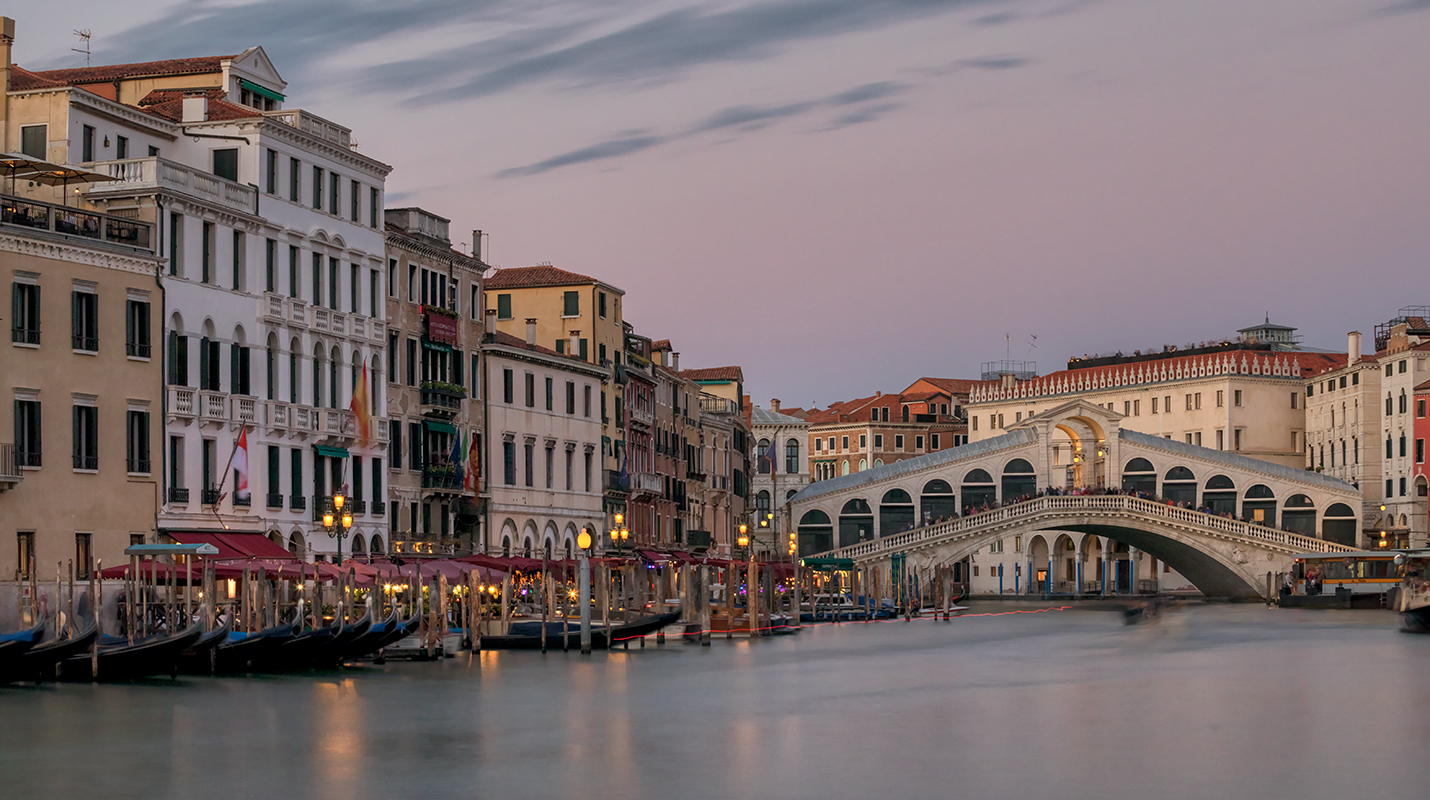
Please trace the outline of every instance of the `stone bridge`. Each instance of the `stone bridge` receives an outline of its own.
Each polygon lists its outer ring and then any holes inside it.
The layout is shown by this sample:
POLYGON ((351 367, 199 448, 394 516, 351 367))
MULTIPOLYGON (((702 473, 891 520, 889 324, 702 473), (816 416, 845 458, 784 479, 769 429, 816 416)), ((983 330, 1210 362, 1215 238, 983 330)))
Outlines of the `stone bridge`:
MULTIPOLYGON (((1253 598, 1268 591, 1266 575, 1288 570, 1296 553, 1358 549, 1360 493, 1354 486, 1329 477, 1231 453, 1196 446, 1120 428, 1121 414, 1076 400, 1020 422, 1000 436, 810 485, 789 501, 785 523, 797 530, 800 555, 820 554, 851 559, 860 567, 877 567, 902 552, 917 566, 954 565, 995 542, 1040 531, 1066 531, 1105 537, 1164 561, 1208 596, 1253 598), (1116 487, 1133 494, 1076 493, 1116 487), (1053 486, 1063 495, 1035 496, 1053 486)), ((1055 575, 1052 549, 1036 557, 1047 560, 1047 577, 1055 575)), ((1025 558, 1029 578, 1037 568, 1031 548, 1025 558)), ((1087 548, 1079 547, 1080 561, 1087 560, 1087 548)))

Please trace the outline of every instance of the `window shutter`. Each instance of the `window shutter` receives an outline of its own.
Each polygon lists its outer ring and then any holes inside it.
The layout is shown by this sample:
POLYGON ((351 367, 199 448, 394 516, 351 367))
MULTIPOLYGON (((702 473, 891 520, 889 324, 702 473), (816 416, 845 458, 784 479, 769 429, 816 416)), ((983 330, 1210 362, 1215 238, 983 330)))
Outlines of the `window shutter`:
POLYGON ((12 330, 21 328, 21 321, 24 316, 22 308, 22 292, 20 284, 16 283, 12 285, 12 330))
POLYGON ((250 394, 250 348, 246 347, 242 347, 239 351, 239 381, 237 393, 245 395, 250 394))
MULTIPOLYGON (((81 343, 78 337, 82 335, 83 331, 79 296, 79 292, 71 292, 71 299, 72 321, 72 346, 79 347, 81 343)), ((1389 400, 1387 400, 1387 409, 1389 412, 1389 400)))
POLYGON ((72 409, 72 453, 74 460, 75 468, 80 468, 82 463, 79 459, 82 453, 82 421, 80 415, 80 407, 75 405, 72 409))
POLYGON ((176 352, 177 354, 177 384, 185 387, 189 386, 187 367, 188 349, 188 337, 184 335, 178 335, 176 352))
POLYGON ((220 370, 220 343, 217 341, 213 341, 209 343, 210 350, 209 365, 210 375, 209 373, 210 388, 214 391, 221 391, 220 370))
POLYGON ((137 355, 132 346, 137 344, 136 333, 136 317, 138 304, 133 301, 126 301, 126 345, 130 345, 129 349, 131 355, 137 355))
POLYGON ((240 346, 235 343, 230 345, 230 389, 235 393, 242 393, 240 389, 241 383, 239 359, 240 346))
POLYGON ((209 340, 202 337, 200 347, 200 362, 199 369, 201 390, 209 389, 208 381, 209 369, 209 340))

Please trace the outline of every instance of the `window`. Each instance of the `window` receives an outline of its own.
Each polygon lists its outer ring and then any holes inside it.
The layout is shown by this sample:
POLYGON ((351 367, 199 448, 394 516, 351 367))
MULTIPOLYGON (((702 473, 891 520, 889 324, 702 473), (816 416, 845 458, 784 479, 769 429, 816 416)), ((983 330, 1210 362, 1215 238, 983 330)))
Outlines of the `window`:
POLYGON ((122 136, 116 136, 116 157, 119 159, 125 159, 129 158, 129 141, 128 137, 122 136))
POLYGON ((1216 450, 1224 450, 1224 438, 1225 431, 1220 429, 1216 430, 1216 450))
POLYGON ((1233 405, 1240 408, 1243 404, 1243 394, 1242 390, 1234 390, 1233 395, 1233 405))
POLYGON ((1417 438, 1415 444, 1415 459, 1416 463, 1424 463, 1425 441, 1423 438, 1417 438))
POLYGON ((388 421, 389 429, 389 449, 392 469, 401 469, 403 453, 402 440, 402 424, 400 420, 393 419, 388 421))
POLYGON ((303 450, 295 448, 290 451, 290 507, 296 509, 304 509, 303 468, 303 450))
POLYGON ((350 218, 352 222, 358 223, 360 219, 360 210, 361 202, 360 183, 356 180, 350 181, 350 218))
POLYGON ((528 372, 524 374, 525 406, 528 408, 535 408, 535 377, 533 373, 528 372))
POLYGON ((128 356, 147 359, 151 357, 150 320, 150 304, 143 300, 127 299, 126 304, 126 352, 128 356))
POLYGON ((931 434, 930 439, 930 445, 931 449, 936 451, 940 449, 940 434, 931 434))
POLYGON ((817 452, 822 452, 823 450, 822 439, 816 438, 814 441, 814 450, 817 452))
POLYGON ((40 467, 42 463, 41 430, 41 406, 39 401, 34 399, 16 399, 14 403, 14 442, 17 466, 22 467, 40 467))
POLYGON ((48 139, 47 132, 47 124, 22 126, 20 129, 21 143, 21 153, 34 159, 45 160, 47 156, 48 139))
POLYGON ((924 446, 924 437, 920 435, 921 436, 915 436, 915 451, 921 451, 924 446))
POLYGON ((1196 393, 1193 395, 1194 401, 1194 409, 1200 410, 1202 406, 1201 401, 1201 393, 1196 393))
POLYGON ((1131 416, 1131 400, 1125 400, 1123 412, 1124 416, 1131 416))
POLYGON ((78 470, 90 471, 98 469, 97 439, 97 408, 89 405, 75 405, 73 409, 73 469, 78 470))
POLYGON ((545 391, 545 409, 548 411, 554 411, 554 382, 552 378, 547 376, 544 383, 545 391))
POLYGON ((1385 401, 1385 415, 1388 416, 1393 413, 1393 398, 1388 392, 1385 401))
POLYGON ((504 484, 513 487, 516 483, 515 444, 510 440, 505 440, 503 444, 504 474, 504 484))
POLYGON ((359 313, 361 295, 359 266, 356 264, 350 264, 350 311, 355 314, 359 313))
POLYGON ((323 181, 324 170, 320 167, 315 165, 312 170, 312 207, 317 210, 322 210, 323 181))
POLYGON ((1398 409, 1398 413, 1404 414, 1407 410, 1407 395, 1403 389, 1399 397, 1398 409))
POLYGON ((176 331, 169 331, 169 345, 167 354, 168 362, 168 384, 178 386, 188 386, 188 337, 176 331))
POLYGON ((1399 496, 1404 497, 1407 493, 1407 478, 1403 477, 1398 478, 1399 488, 1399 496))
POLYGON ((407 360, 406 367, 406 384, 409 386, 417 386, 418 343, 415 338, 407 338, 406 356, 407 360))
POLYGON ((1238 451, 1241 449, 1243 429, 1238 428, 1233 430, 1233 450, 1238 451))
POLYGON ((423 429, 420 423, 408 423, 408 445, 409 459, 408 468, 415 471, 421 471, 423 462, 423 429))
POLYGON ((227 148, 212 151, 212 171, 214 175, 234 182, 238 182, 238 148, 227 148))
POLYGON ((1193 398, 1192 394, 1185 394, 1185 410, 1193 410, 1193 398))
POLYGON ((479 357, 477 353, 470 354, 470 368, 469 375, 471 385, 469 391, 469 397, 476 399, 479 395, 480 380, 479 365, 479 357))
MULTIPOLYGON (((1387 362, 1385 369, 1385 376, 1390 378, 1393 374, 1393 365, 1387 362)), ((1389 481, 1387 481, 1387 497, 1390 493, 1389 481)))
POLYGON ((246 237, 243 231, 234 230, 233 235, 232 260, 232 290, 242 290, 245 283, 243 279, 244 261, 246 246, 246 237))
POLYGON ((598 306, 598 310, 599 316, 603 319, 607 318, 607 296, 605 292, 597 292, 598 306))
POLYGON ((295 158, 290 158, 289 181, 289 200, 296 203, 300 201, 301 191, 301 163, 299 159, 295 158))
POLYGON ((210 222, 202 222, 201 259, 201 282, 209 283, 212 279, 214 240, 214 225, 210 222))
POLYGON ((860 434, 859 437, 859 449, 864 450, 867 446, 867 434, 860 434))
POLYGON ((849 447, 850 440, 848 436, 842 436, 841 439, 841 449, 848 451, 849 447))
MULTIPOLYGON (((338 310, 339 282, 339 259, 331 257, 328 260, 328 307, 334 311, 338 310)), ((315 295, 315 303, 320 301, 315 295)))
POLYGON ((299 258, 300 254, 299 247, 295 245, 290 245, 288 262, 289 294, 291 298, 298 299, 301 295, 301 280, 299 274, 299 258))
POLYGON ((497 315, 499 320, 508 320, 512 319, 511 294, 498 294, 497 299, 497 315))
POLYGON ((137 474, 147 474, 151 471, 149 427, 149 414, 144 411, 128 410, 127 415, 127 472, 137 474))
POLYGON ((1398 443, 1399 444, 1398 451, 1399 457, 1405 457, 1407 453, 1407 439, 1406 435, 1402 433, 1399 438, 1398 443))
POLYGON ((566 381, 566 413, 570 415, 575 415, 576 411, 576 401, 575 384, 571 381, 566 381))
POLYGON ((335 216, 339 215, 339 205, 341 185, 341 177, 336 173, 329 173, 329 213, 335 216))
POLYGON ((277 248, 277 242, 272 239, 265 239, 265 246, 266 265, 265 276, 265 292, 276 292, 277 248))
POLYGON ((514 379, 513 370, 509 368, 503 368, 503 398, 505 403, 509 405, 514 403, 514 379))
MULTIPOLYGON (((1199 431, 1194 433, 1193 440, 1193 444, 1200 447, 1202 444, 1202 433, 1199 431)), ((1293 445, 1293 451, 1294 449, 1294 443, 1293 445)), ((1294 440, 1294 434, 1293 437, 1294 440)))
POLYGON ((588 493, 592 491, 591 484, 591 480, 593 471, 592 467, 593 453, 589 449, 584 452, 584 471, 583 475, 584 485, 584 491, 588 493))
POLYGON ((574 317, 579 316, 579 293, 576 291, 565 291, 563 299, 563 317, 574 317))
POLYGON ((883 434, 874 434, 873 441, 874 439, 874 449, 879 450, 883 448, 883 434))
POLYGON ((904 435, 895 435, 895 451, 902 451, 904 448, 904 435))
POLYGON ((534 441, 528 439, 524 445, 524 485, 528 487, 534 487, 534 441))
POLYGON ((169 275, 176 276, 180 274, 182 262, 182 243, 183 217, 177 213, 170 213, 169 218, 169 267, 168 271, 169 275))
POLYGON ((72 292, 72 346, 75 351, 96 352, 98 348, 98 310, 97 295, 88 289, 77 289, 72 292))
POLYGON ((200 390, 220 391, 220 371, 219 342, 203 337, 200 344, 200 386, 200 390))
POLYGON ((554 442, 548 442, 544 449, 545 453, 545 487, 547 490, 554 488, 554 453, 555 447, 554 442))
POLYGON ((1295 392, 1293 391, 1290 395, 1290 407, 1297 410, 1299 402, 1299 392, 1295 392))
POLYGON ((379 294, 379 272, 374 269, 369 271, 369 317, 378 318, 378 313, 377 306, 379 294))
POLYGON ((1152 397, 1151 402, 1151 414, 1159 414, 1159 397, 1152 397))
POLYGON ((235 343, 230 345, 230 392, 241 395, 250 395, 250 351, 248 347, 235 343))
POLYGON ((369 187, 369 227, 378 228, 378 213, 380 205, 379 198, 379 190, 375 187, 369 187))
POLYGON ((95 160, 95 127, 88 125, 82 125, 82 162, 91 162, 95 160))
POLYGON ((397 298, 398 277, 397 273, 398 265, 398 260, 390 257, 389 261, 387 279, 387 287, 388 297, 393 298, 397 298))
MULTIPOLYGON (((1398 362, 1398 373, 1402 374, 1406 373, 1407 369, 1407 360, 1403 359, 1398 362)), ((1404 491, 1402 490, 1401 494, 1403 495, 1404 491)))
POLYGON ((279 160, 277 152, 270 148, 266 149, 265 170, 265 191, 269 194, 276 194, 278 181, 278 166, 279 160))
POLYGON ((86 532, 76 532, 75 537, 75 578, 88 580, 93 565, 92 556, 92 533, 86 532))
POLYGON ((592 387, 586 384, 583 388, 583 416, 589 419, 592 415, 592 387))

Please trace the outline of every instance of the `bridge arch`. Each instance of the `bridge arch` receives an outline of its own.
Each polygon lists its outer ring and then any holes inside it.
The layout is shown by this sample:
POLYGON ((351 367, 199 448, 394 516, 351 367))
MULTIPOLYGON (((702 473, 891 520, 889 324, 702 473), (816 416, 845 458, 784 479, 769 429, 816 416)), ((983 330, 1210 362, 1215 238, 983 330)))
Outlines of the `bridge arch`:
POLYGON ((894 488, 887 491, 880 500, 878 527, 880 537, 912 529, 915 522, 915 510, 913 500, 909 493, 901 488, 894 488))
POLYGON ((1124 491, 1155 495, 1157 491, 1157 477, 1155 468, 1151 462, 1145 458, 1137 457, 1127 462, 1122 471, 1122 487, 1124 491))
POLYGON ((1264 484, 1257 484, 1248 488, 1243 497, 1243 520, 1253 522, 1271 527, 1276 527, 1276 515, 1277 505, 1274 493, 1270 487, 1264 484))
POLYGON ((851 499, 845 503, 840 512, 838 538, 840 547, 848 546, 874 537, 874 515, 869 503, 861 497, 851 499))
POLYGON ((935 521, 957 517, 958 507, 957 497, 951 485, 943 479, 933 479, 923 485, 920 497, 920 522, 926 524, 935 521))
POLYGON ((1237 495, 1234 481, 1229 477, 1223 474, 1215 474, 1206 481, 1203 490, 1203 504, 1214 513, 1236 515, 1237 509, 1237 495))
POLYGON ((1197 506, 1197 484, 1195 474, 1187 467, 1178 465, 1169 469, 1163 477, 1161 496, 1180 505, 1197 506))
POLYGON ((990 474, 982 468, 975 468, 966 472, 961 481, 961 504, 966 514, 971 509, 976 509, 986 505, 995 505, 998 498, 997 488, 990 474))
POLYGON ((1033 496, 1037 491, 1037 478, 1032 464, 1026 459, 1020 457, 1009 460, 1004 466, 1001 482, 1003 502, 1013 502, 1020 498, 1033 496))
POLYGON ((1349 504, 1341 503, 1334 503, 1325 510, 1322 522, 1322 537, 1328 541, 1349 546, 1356 546, 1356 514, 1349 504))
POLYGON ((1315 506, 1311 499, 1305 494, 1298 493, 1288 497, 1282 505, 1282 528, 1306 536, 1316 536, 1317 514, 1315 506))
POLYGON ((833 525, 828 514, 820 509, 811 509, 800 518, 797 528, 797 544, 799 555, 803 556, 808 554, 828 551, 834 547, 833 536, 833 525))

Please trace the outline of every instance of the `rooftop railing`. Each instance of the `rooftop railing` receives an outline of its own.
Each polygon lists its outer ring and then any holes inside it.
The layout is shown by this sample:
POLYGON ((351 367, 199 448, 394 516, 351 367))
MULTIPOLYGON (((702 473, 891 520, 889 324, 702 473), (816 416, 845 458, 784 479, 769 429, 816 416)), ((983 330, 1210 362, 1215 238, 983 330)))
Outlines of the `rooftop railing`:
POLYGON ((88 166, 95 171, 108 174, 117 180, 93 184, 86 190, 86 196, 101 196, 119 191, 131 194, 136 190, 151 189, 164 189, 190 195, 227 209, 249 214, 257 214, 258 188, 225 179, 214 174, 156 156, 151 157, 94 162, 88 166))
POLYGON ((152 252, 152 226, 147 222, 7 195, 0 195, 0 224, 32 230, 41 230, 85 240, 106 242, 152 252))

